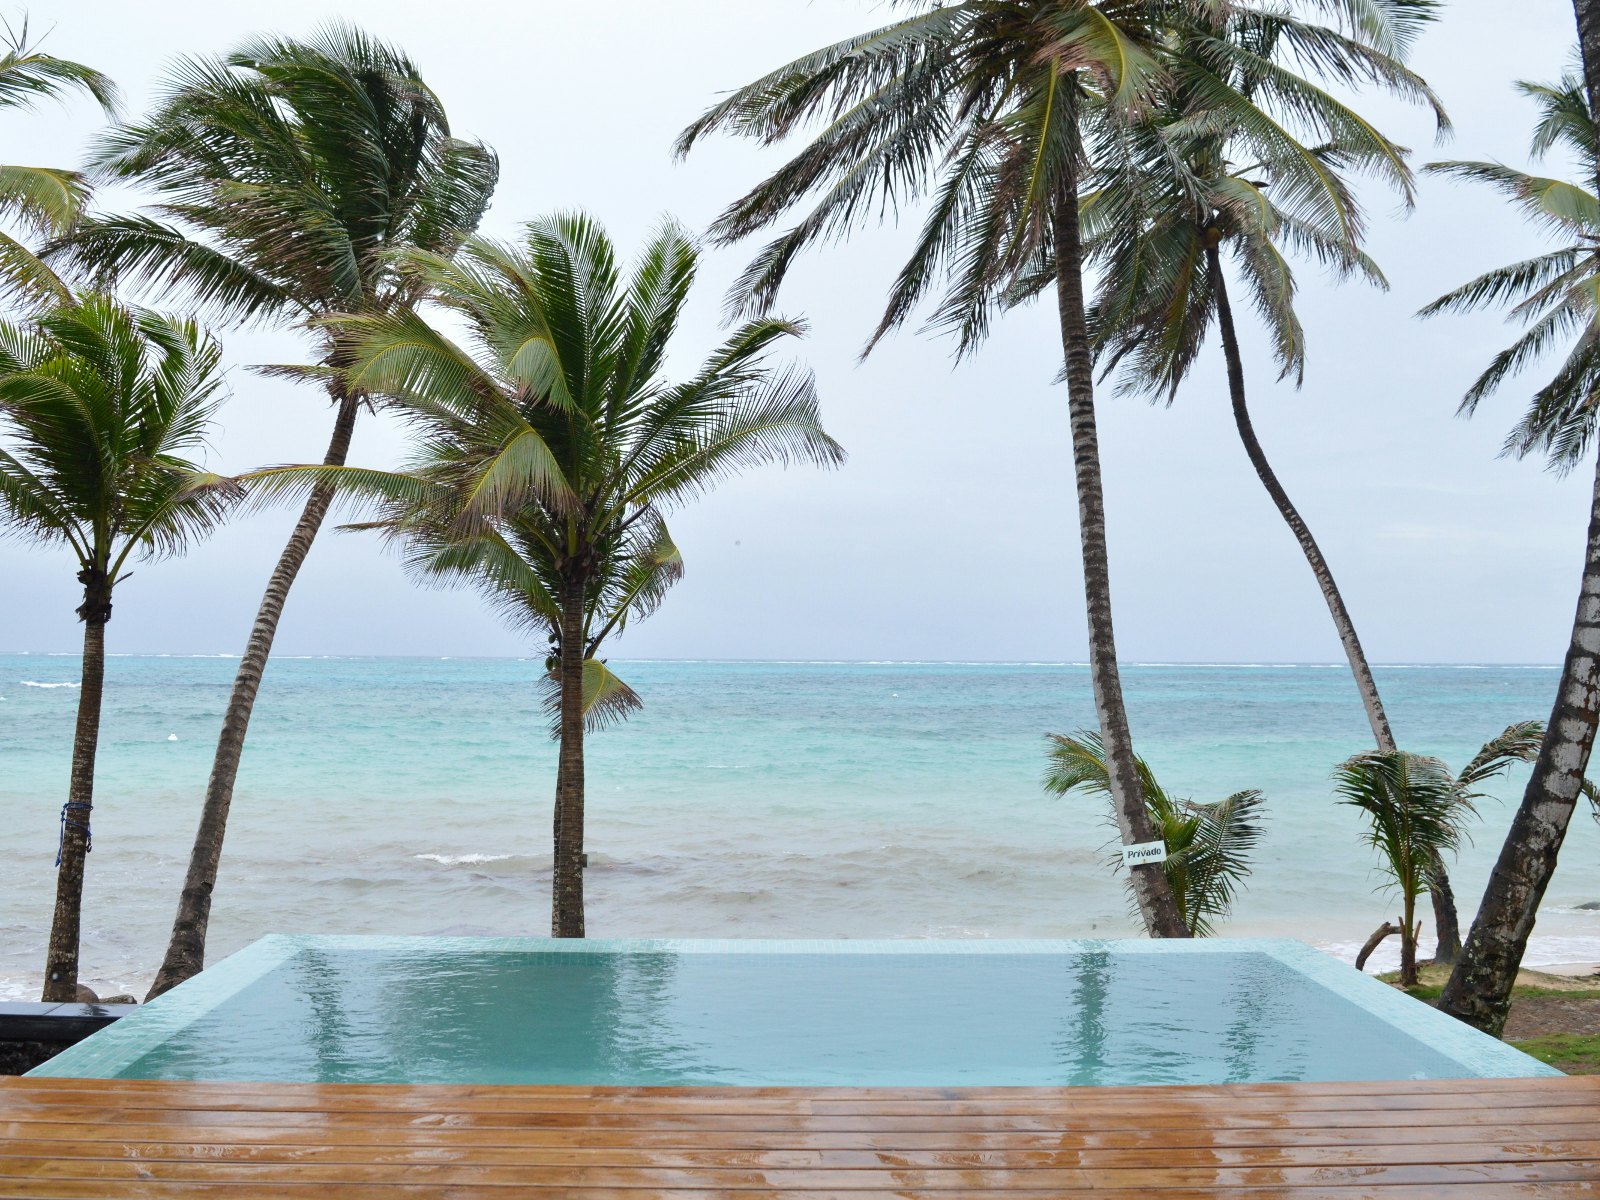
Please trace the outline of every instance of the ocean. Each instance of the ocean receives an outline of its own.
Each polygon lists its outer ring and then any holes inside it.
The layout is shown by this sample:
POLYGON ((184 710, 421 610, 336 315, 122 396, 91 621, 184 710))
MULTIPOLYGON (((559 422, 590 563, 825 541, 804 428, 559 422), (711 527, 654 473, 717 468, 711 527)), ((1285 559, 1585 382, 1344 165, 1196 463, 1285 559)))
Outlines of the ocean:
MULTIPOLYGON (((1088 673, 1083 665, 1047 663, 611 661, 644 698, 643 712, 590 738, 588 765, 588 929, 605 937, 1113 937, 1139 932, 1105 854, 1115 836, 1102 803, 1044 793, 1045 735, 1094 725, 1088 673)), ((239 778, 210 933, 213 960, 267 933, 543 935, 548 929, 549 837, 555 758, 535 681, 541 663, 516 659, 281 657, 270 663, 239 778)), ((1207 801, 1247 787, 1266 792, 1267 837, 1226 934, 1293 936, 1347 957, 1399 906, 1384 886, 1357 812, 1334 801, 1330 769, 1370 744, 1359 701, 1343 666, 1136 664, 1123 669, 1136 743, 1169 791, 1207 801)), ((99 992, 144 992, 165 944, 235 663, 231 657, 121 655, 110 657, 85 905, 82 978, 99 992)), ((0 899, 0 999, 36 996, 52 907, 59 812, 66 790, 80 664, 73 655, 0 654, 0 852, 8 868, 0 899)), ((1481 743, 1513 721, 1547 717, 1557 674, 1554 667, 1383 666, 1375 671, 1401 745, 1461 767, 1481 743)), ((1600 827, 1585 811, 1576 818, 1527 960, 1530 965, 1600 960, 1600 895, 1600 827)), ((1454 872, 1464 919, 1471 917, 1527 774, 1521 768, 1485 802, 1454 872)), ((1375 962, 1394 961, 1393 938, 1375 962)))

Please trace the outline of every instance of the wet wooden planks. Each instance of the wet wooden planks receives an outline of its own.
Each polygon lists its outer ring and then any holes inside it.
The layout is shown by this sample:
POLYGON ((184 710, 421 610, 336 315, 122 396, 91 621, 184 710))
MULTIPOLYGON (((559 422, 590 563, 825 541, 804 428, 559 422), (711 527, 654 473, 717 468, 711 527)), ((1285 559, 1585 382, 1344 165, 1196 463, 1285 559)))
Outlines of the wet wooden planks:
POLYGON ((856 1200, 1111 1196, 1183 1200, 1229 1196, 1475 1200, 1480 1197, 1600 1198, 1600 1078, 1537 1079, 1190 1087, 1027 1089, 574 1088, 570 1087, 245 1084, 120 1080, 0 1079, 0 1198, 105 1198, 382 1200, 543 1196, 588 1200, 752 1200, 756 1197, 856 1200))

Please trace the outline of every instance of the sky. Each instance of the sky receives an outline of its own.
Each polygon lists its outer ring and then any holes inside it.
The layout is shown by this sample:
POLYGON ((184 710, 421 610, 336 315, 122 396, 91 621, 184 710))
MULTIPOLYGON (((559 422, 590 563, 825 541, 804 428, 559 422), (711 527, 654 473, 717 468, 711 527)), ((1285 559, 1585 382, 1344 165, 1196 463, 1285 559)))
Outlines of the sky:
MULTIPOLYGON (((1069 438, 1053 310, 1042 305, 1007 316, 978 354, 956 366, 949 341, 908 330, 857 362, 916 222, 915 213, 803 260, 780 306, 812 326, 793 353, 817 372, 827 427, 851 455, 841 470, 758 469, 671 517, 688 573, 660 610, 611 649, 617 657, 1082 661, 1086 648, 1069 438)), ((1276 383, 1264 343, 1247 317, 1242 337, 1258 435, 1330 560, 1374 662, 1556 662, 1564 652, 1576 597, 1591 479, 1496 456, 1538 376, 1508 389, 1468 423, 1453 416, 1461 392, 1513 333, 1494 315, 1413 320, 1420 306, 1480 271, 1537 251, 1542 244, 1494 194, 1428 178, 1411 213, 1373 190, 1371 249, 1392 283, 1387 293, 1301 271, 1310 364, 1303 389, 1276 383)), ((484 232, 505 237, 533 216, 582 207, 630 249, 667 213, 697 230, 779 158, 743 143, 713 140, 680 164, 669 152, 676 133, 719 96, 798 54, 888 19, 875 0, 456 0, 280 0, 271 7, 220 0, 75 0, 35 5, 29 16, 50 52, 94 65, 116 78, 131 114, 144 110, 174 54, 219 54, 254 31, 303 33, 335 14, 407 49, 447 107, 456 133, 485 140, 500 152, 503 174, 484 232)), ((1327 662, 1341 653, 1310 571, 1249 466, 1231 423, 1220 355, 1208 354, 1170 409, 1104 389, 1099 404, 1118 646, 1126 662, 1327 662)), ((1439 146, 1426 113, 1367 97, 1362 108, 1421 161, 1492 157, 1523 166, 1534 111, 1512 82, 1558 75, 1575 38, 1567 0, 1518 0, 1512 22, 1502 0, 1448 0, 1412 60, 1446 101, 1456 132, 1439 146)), ((369 534, 323 533, 289 600, 276 647, 287 654, 500 655, 528 648, 470 593, 418 589, 369 534)), ((109 647, 121 652, 238 653, 293 512, 241 518, 182 559, 145 563, 119 588, 109 647)), ((218 471, 320 459, 332 418, 319 392, 249 373, 250 363, 303 361, 305 342, 294 330, 216 330, 226 346, 231 394, 206 459, 218 471)), ((74 570, 63 551, 0 540, 0 650, 73 651, 80 643, 74 570)), ((85 102, 0 115, 7 161, 74 165, 103 124, 85 102)), ((710 249, 669 367, 686 374, 718 339, 720 300, 751 248, 710 249)), ((349 461, 387 467, 404 456, 404 436, 389 420, 365 418, 349 461)), ((100 206, 124 211, 141 197, 116 190, 100 206)))

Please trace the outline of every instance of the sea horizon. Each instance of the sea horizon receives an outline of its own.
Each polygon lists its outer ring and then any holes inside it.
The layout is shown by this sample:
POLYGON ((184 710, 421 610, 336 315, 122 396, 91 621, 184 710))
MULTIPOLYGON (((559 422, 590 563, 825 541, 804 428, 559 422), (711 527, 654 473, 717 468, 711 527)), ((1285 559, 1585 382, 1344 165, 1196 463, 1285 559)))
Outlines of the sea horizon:
MULTIPOLYGON (((1083 659, 838 658, 664 656, 605 655, 607 662, 688 664, 887 665, 946 665, 1088 667, 1091 663, 1083 659)), ((1142 660, 1118 658, 1119 666, 1148 667, 1350 669, 1346 661, 1181 659, 1142 660)), ((363 654, 341 653, 287 654, 274 652, 269 661, 332 659, 350 660, 485 661, 534 661, 536 656, 528 654, 363 654)), ((1449 668, 1560 669, 1562 663, 1482 660, 1371 660, 1371 667, 1390 669, 1449 668)), ((239 659, 239 653, 184 651, 107 651, 106 657, 222 659, 239 659)), ((81 657, 81 650, 0 649, 0 657, 81 657)))

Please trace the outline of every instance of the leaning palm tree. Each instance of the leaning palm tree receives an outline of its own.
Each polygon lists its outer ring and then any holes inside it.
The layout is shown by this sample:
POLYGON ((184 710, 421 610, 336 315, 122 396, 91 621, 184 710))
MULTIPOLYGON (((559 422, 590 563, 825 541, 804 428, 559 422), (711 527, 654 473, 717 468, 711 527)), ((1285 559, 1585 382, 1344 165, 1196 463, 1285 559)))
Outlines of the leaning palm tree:
MULTIPOLYGON (((1579 182, 1534 175, 1497 162, 1444 162, 1429 167, 1435 173, 1492 186, 1558 243, 1551 251, 1483 274, 1421 310, 1424 316, 1504 305, 1525 331, 1493 360, 1466 392, 1459 411, 1468 416, 1516 375, 1553 352, 1565 352, 1552 378, 1535 390, 1528 410, 1507 439, 1504 452, 1518 457, 1541 453, 1554 471, 1565 472, 1577 467, 1595 448, 1595 394, 1600 383, 1600 257, 1595 248, 1600 235, 1600 142, 1583 80, 1575 70, 1553 85, 1521 83, 1518 89, 1540 107, 1532 147, 1536 159, 1559 147, 1571 155, 1579 167, 1579 182)), ((1515 977, 1582 789, 1600 707, 1600 612, 1591 598, 1600 593, 1600 461, 1598 457, 1580 599, 1544 742, 1460 958, 1438 1002, 1444 1011, 1497 1036, 1504 1025, 1515 977)))
MULTIPOLYGON (((315 367, 282 372, 324 385, 336 413, 324 462, 343 463, 365 394, 344 382, 340 347, 319 319, 331 313, 381 313, 406 308, 418 299, 415 282, 394 270, 394 252, 410 248, 447 255, 475 228, 488 204, 497 174, 497 160, 484 146, 452 138, 443 108, 406 55, 345 26, 333 25, 307 40, 257 38, 221 59, 186 59, 173 68, 165 98, 144 120, 112 129, 94 158, 100 173, 155 188, 162 201, 149 213, 88 218, 53 253, 102 284, 120 280, 183 296, 222 319, 291 323, 310 332, 320 360, 315 367)), ((202 969, 210 909, 231 801, 250 718, 285 602, 329 508, 332 492, 313 490, 271 574, 230 693, 169 947, 150 994, 158 995, 202 969)))
MULTIPOLYGON (((80 218, 90 190, 87 182, 79 172, 56 168, 0 165, 0 212, 12 218, 22 227, 17 233, 0 231, 0 296, 29 305, 68 303, 71 295, 58 276, 37 257, 24 240, 27 235, 62 236, 80 218)), ((76 90, 92 96, 109 115, 116 111, 116 89, 108 78, 88 66, 42 53, 30 40, 26 20, 16 31, 6 25, 0 43, 0 107, 28 107, 44 99, 59 99, 76 90)))
POLYGON ((95 767, 105 666, 105 636, 116 588, 131 557, 175 554, 217 524, 229 493, 186 458, 203 446, 222 389, 218 346, 191 321, 123 307, 104 295, 91 295, 47 311, 29 324, 0 323, 0 526, 47 545, 64 545, 75 562, 83 600, 75 612, 84 626, 83 662, 68 797, 62 811, 56 899, 45 968, 44 1001, 73 1001, 78 987, 81 900, 90 835, 95 767))
MULTIPOLYGON (((1251 872, 1253 853, 1262 834, 1261 809, 1266 797, 1255 789, 1237 791, 1219 802, 1203 803, 1175 796, 1162 787, 1142 756, 1136 759, 1151 821, 1168 854, 1162 866, 1192 937, 1211 936, 1217 923, 1229 917, 1236 897, 1251 872)), ((1094 732, 1082 732, 1076 736, 1051 735, 1050 762, 1045 781, 1046 789, 1063 796, 1081 792, 1110 799, 1110 777, 1103 744, 1094 732)), ((1120 868, 1120 854, 1113 863, 1120 868)))
MULTIPOLYGON (((1414 178, 1401 149, 1329 90, 1327 85, 1376 87, 1431 106, 1441 131, 1449 127, 1442 107, 1427 85, 1401 61, 1432 9, 1413 5, 1385 28, 1340 30, 1297 19, 1293 15, 1221 10, 1210 20, 1197 19, 1162 48, 1173 82, 1160 101, 1110 143, 1083 207, 1090 256, 1103 268, 1089 322, 1107 374, 1120 367, 1123 388, 1171 404, 1214 330, 1221 345, 1235 428, 1259 480, 1299 545, 1326 602, 1380 753, 1397 749, 1386 711, 1350 612, 1323 551, 1268 459, 1251 418, 1228 281, 1231 269, 1266 328, 1280 379, 1304 380, 1305 336, 1294 303, 1297 289, 1290 254, 1387 286, 1361 245, 1366 219, 1349 181, 1354 174, 1374 176, 1392 185, 1409 208, 1414 178), (1232 57, 1214 52, 1219 41, 1236 48, 1232 57)), ((1452 959, 1460 944, 1448 872, 1438 863, 1432 888, 1442 959, 1452 959)), ((1024 299, 1047 278, 1043 274, 1014 297, 1024 299)))
POLYGON ((663 514, 734 472, 766 462, 838 463, 843 452, 821 427, 812 375, 768 361, 773 345, 802 331, 798 323, 770 318, 743 322, 687 381, 664 379, 664 362, 696 272, 697 252, 681 228, 668 223, 649 241, 635 269, 625 279, 604 229, 586 215, 567 215, 531 222, 514 244, 471 238, 455 258, 418 253, 405 256, 406 274, 471 332, 463 346, 410 310, 336 319, 351 347, 350 384, 388 398, 416 429, 416 457, 402 473, 323 467, 281 468, 255 473, 248 484, 268 496, 333 485, 378 507, 370 526, 401 542, 411 568, 427 579, 473 585, 512 619, 549 637, 547 672, 559 752, 555 809, 551 935, 584 937, 585 720, 625 715, 639 700, 599 657, 608 638, 653 610, 683 568, 663 514))
MULTIPOLYGON (((727 209, 711 228, 712 238, 726 244, 756 234, 816 197, 796 223, 759 253, 737 284, 730 305, 737 311, 758 311, 771 304, 800 251, 931 194, 931 206, 910 258, 894 286, 872 343, 906 321, 931 291, 944 288, 933 322, 958 331, 960 353, 973 349, 987 332, 995 298, 1049 255, 1055 272, 1078 502, 1092 684, 1098 722, 1107 752, 1114 805, 1124 843, 1148 842, 1155 836, 1141 792, 1116 656, 1090 345, 1085 323, 1078 196, 1085 171, 1085 128, 1096 121, 1116 120, 1151 102, 1165 82, 1152 48, 1169 24, 1194 10, 1202 0, 914 0, 910 16, 802 56, 733 93, 688 128, 677 143, 680 155, 715 131, 724 130, 772 145, 821 124, 800 152, 727 209)), ((1132 887, 1147 930, 1157 937, 1189 935, 1165 875, 1153 865, 1132 868, 1132 887)))
MULTIPOLYGON (((1476 802, 1488 796, 1481 788, 1517 764, 1534 760, 1545 731, 1542 722, 1514 723, 1484 745, 1459 774, 1452 775, 1440 759, 1399 752, 1375 752, 1350 758, 1336 770, 1337 787, 1346 802, 1361 808, 1371 821, 1367 839, 1383 856, 1383 869, 1401 893, 1405 912, 1400 926, 1402 982, 1409 986, 1417 983, 1415 900, 1436 886, 1439 861, 1460 844, 1466 818, 1477 811, 1476 802)), ((1368 950, 1382 940, 1382 930, 1368 945, 1368 950)))

